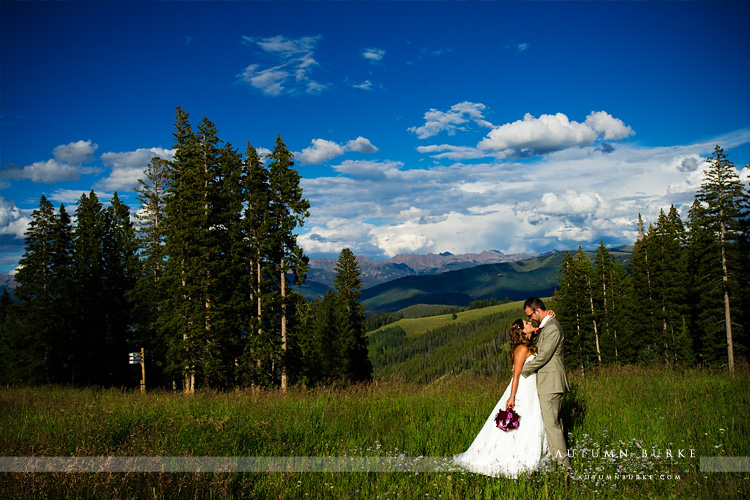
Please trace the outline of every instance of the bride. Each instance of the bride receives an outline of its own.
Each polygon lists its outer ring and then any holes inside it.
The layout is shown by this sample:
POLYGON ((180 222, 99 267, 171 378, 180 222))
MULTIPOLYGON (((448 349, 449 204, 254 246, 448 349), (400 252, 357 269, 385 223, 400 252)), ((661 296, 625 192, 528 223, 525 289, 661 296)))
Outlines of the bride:
POLYGON ((536 356, 536 349, 531 342, 534 329, 531 322, 518 319, 510 327, 510 356, 513 369, 513 378, 468 450, 453 457, 455 464, 470 471, 492 476, 503 475, 514 477, 521 473, 533 471, 539 466, 548 447, 537 390, 536 373, 524 378, 520 376, 524 363, 536 356), (499 410, 513 408, 520 417, 520 424, 517 429, 505 432, 496 427, 495 417, 499 410))

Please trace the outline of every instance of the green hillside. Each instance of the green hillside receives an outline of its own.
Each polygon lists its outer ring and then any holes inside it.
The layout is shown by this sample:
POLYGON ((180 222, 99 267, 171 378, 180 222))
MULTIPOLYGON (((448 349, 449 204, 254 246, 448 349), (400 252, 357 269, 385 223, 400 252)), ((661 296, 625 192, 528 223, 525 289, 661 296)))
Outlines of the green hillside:
POLYGON ((381 331, 389 328, 396 327, 402 328, 408 337, 414 337, 419 336, 431 330, 452 325, 457 325, 477 320, 489 315, 511 311, 516 312, 518 317, 522 317, 522 302, 518 301, 479 309, 474 309, 456 313, 456 320, 453 319, 453 314, 445 314, 433 316, 417 318, 404 318, 390 324, 384 326, 374 331, 381 331))
MULTIPOLYGON (((510 324, 522 315, 517 303, 514 308, 507 305, 466 312, 478 312, 483 311, 488 314, 464 321, 455 320, 420 334, 412 333, 409 337, 400 325, 392 324, 370 334, 369 357, 373 365, 375 377, 381 379, 393 378, 413 382, 429 382, 446 375, 478 375, 491 376, 507 372, 510 367, 508 356, 508 331, 510 324), (493 314, 486 309, 494 309, 493 314)), ((423 331, 428 325, 437 325, 441 322, 445 323, 442 317, 416 319, 406 325, 423 331)))
POLYGON ((516 262, 484 265, 435 275, 406 277, 363 290, 361 300, 367 309, 367 313, 375 313, 396 311, 415 304, 436 304, 468 306, 471 301, 486 299, 494 297, 501 300, 507 297, 513 301, 523 300, 531 295, 542 296, 551 296, 559 282, 559 269, 564 257, 564 252, 558 252, 553 254, 516 262))

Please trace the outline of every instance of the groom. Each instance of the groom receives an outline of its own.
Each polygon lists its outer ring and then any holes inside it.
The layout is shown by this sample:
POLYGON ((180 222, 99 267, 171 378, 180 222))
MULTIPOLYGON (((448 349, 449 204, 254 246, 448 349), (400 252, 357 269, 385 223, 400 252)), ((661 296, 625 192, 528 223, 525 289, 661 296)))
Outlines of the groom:
POLYGON ((559 414, 562 396, 569 388, 564 365, 563 342, 563 330, 557 319, 550 316, 542 300, 532 296, 524 302, 524 312, 530 319, 538 322, 541 329, 537 342, 537 357, 525 364, 521 375, 527 377, 533 373, 537 372, 537 386, 543 420, 548 441, 550 453, 557 462, 566 467, 570 467, 561 420, 559 414))

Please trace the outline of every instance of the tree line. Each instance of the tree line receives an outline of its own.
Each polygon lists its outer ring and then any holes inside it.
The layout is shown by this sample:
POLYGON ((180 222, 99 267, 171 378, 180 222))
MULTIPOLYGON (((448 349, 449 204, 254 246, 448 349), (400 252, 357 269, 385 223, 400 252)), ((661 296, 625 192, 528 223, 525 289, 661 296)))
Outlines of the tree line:
POLYGON ((257 150, 248 142, 244 156, 229 143, 222 142, 213 123, 206 118, 194 129, 186 112, 177 107, 172 161, 153 157, 136 189, 141 207, 132 219, 129 208, 115 194, 106 209, 93 190, 78 201, 73 220, 63 204, 57 211, 43 195, 25 234, 25 249, 17 274, 16 303, 6 292, 0 304, 0 358, 2 383, 66 383, 122 386, 133 382, 134 370, 126 364, 128 350, 145 349, 150 385, 169 386, 193 393, 196 388, 277 387, 284 389, 294 383, 359 382, 372 378, 372 366, 367 357, 363 307, 359 303, 359 268, 354 254, 345 248, 337 262, 335 286, 323 299, 308 303, 293 288, 305 280, 308 260, 297 243, 296 232, 309 214, 310 203, 304 198, 293 156, 279 136, 264 162, 257 150))
POLYGON ((739 178, 735 166, 720 147, 716 146, 688 214, 687 221, 683 221, 673 205, 645 230, 639 214, 637 240, 634 245, 628 272, 602 243, 590 259, 580 247, 576 253, 568 252, 560 268, 560 289, 555 293, 554 306, 565 331, 565 358, 568 368, 585 372, 589 367, 614 363, 660 363, 671 366, 723 365, 734 374, 736 359, 747 355, 750 314, 750 193, 739 178))

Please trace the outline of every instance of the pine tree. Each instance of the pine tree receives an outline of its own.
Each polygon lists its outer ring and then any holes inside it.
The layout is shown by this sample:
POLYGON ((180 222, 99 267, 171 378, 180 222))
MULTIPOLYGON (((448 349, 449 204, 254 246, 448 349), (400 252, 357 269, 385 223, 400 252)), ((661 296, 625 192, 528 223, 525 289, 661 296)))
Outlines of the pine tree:
POLYGON ((62 313, 68 310, 66 302, 69 298, 70 246, 70 219, 62 205, 59 216, 55 214, 52 204, 42 195, 38 209, 34 210, 25 237, 25 252, 19 262, 19 270, 16 276, 17 286, 15 294, 21 302, 13 307, 17 314, 15 323, 8 326, 5 335, 8 357, 3 364, 6 378, 15 382, 34 383, 64 382, 64 366, 71 348, 67 332, 68 323, 62 313))
POLYGON ((212 194, 210 233, 213 246, 208 294, 211 305, 210 311, 209 352, 204 368, 215 386, 228 387, 237 385, 240 350, 240 340, 243 330, 241 323, 244 319, 243 312, 248 310, 247 295, 242 287, 242 277, 249 272, 245 263, 246 242, 241 219, 244 209, 243 174, 244 167, 242 157, 231 144, 227 143, 216 151, 218 167, 215 171, 212 194))
POLYGON ((158 319, 164 299, 163 278, 166 262, 164 226, 166 197, 168 192, 170 163, 158 157, 154 157, 144 172, 144 179, 139 179, 139 187, 134 190, 138 193, 137 199, 142 205, 135 217, 137 222, 137 241, 139 249, 139 258, 138 275, 131 294, 134 307, 133 311, 136 328, 135 346, 146 349, 149 366, 149 379, 159 384, 165 383, 164 372, 166 365, 166 341, 159 332, 158 319))
POLYGON ((334 279, 334 283, 338 293, 337 298, 341 309, 340 314, 343 325, 340 331, 341 335, 338 340, 340 344, 341 353, 340 357, 343 362, 342 375, 349 382, 362 382, 372 380, 372 364, 368 358, 368 343, 366 335, 364 307, 359 301, 360 291, 362 284, 359 267, 356 257, 349 248, 344 248, 340 254, 335 267, 336 275, 334 279))
POLYGON ((661 336, 662 327, 657 313, 659 309, 655 268, 656 261, 654 248, 655 242, 653 226, 649 226, 648 231, 637 240, 634 246, 630 265, 632 276, 632 295, 630 299, 631 317, 630 321, 632 330, 631 344, 636 353, 637 362, 649 364, 655 361, 659 347, 655 341, 661 336))
POLYGON ((103 280, 105 272, 103 246, 106 231, 103 207, 93 189, 88 196, 83 194, 77 205, 76 212, 77 223, 74 231, 74 279, 73 310, 76 316, 74 334, 72 363, 73 379, 76 383, 89 384, 109 384, 113 382, 109 376, 111 367, 107 354, 107 337, 106 332, 107 318, 106 289, 103 280))
POLYGON ((241 365, 245 374, 245 379, 254 384, 260 384, 263 378, 264 364, 270 364, 273 341, 270 337, 273 327, 266 307, 271 287, 269 283, 270 272, 267 266, 269 259, 270 245, 269 239, 271 227, 270 204, 271 196, 267 172, 256 150, 248 142, 244 164, 243 185, 245 212, 241 221, 244 238, 244 249, 241 254, 246 270, 241 276, 241 286, 247 299, 247 308, 243 309, 243 329, 245 333, 242 343, 241 365))
POLYGON ((622 263, 612 256, 610 268, 610 288, 611 292, 607 306, 607 318, 609 331, 612 343, 608 346, 610 358, 617 363, 626 363, 632 361, 634 354, 631 358, 628 346, 631 335, 628 320, 628 306, 631 290, 630 277, 622 263))
MULTIPOLYGON (((677 364, 678 351, 683 352, 693 349, 691 345, 677 345, 685 340, 687 305, 686 285, 688 281, 686 272, 685 229, 676 209, 672 204, 668 215, 661 211, 654 232, 654 270, 655 292, 657 299, 657 316, 661 325, 661 350, 667 364, 677 364)), ((687 359, 684 353, 681 358, 687 359)))
POLYGON ((23 380, 23 375, 18 368, 20 368, 18 358, 23 352, 23 339, 27 337, 21 329, 21 324, 18 317, 19 305, 15 303, 7 288, 4 288, 0 301, 0 366, 2 366, 2 370, 0 370, 0 384, 17 384, 23 380))
POLYGON ((190 125, 187 113, 177 107, 175 130, 175 153, 169 175, 169 188, 164 209, 165 214, 164 223, 165 253, 168 257, 164 277, 164 297, 159 318, 159 328, 165 338, 169 338, 168 349, 168 371, 175 375, 180 374, 184 393, 195 392, 201 340, 205 331, 204 268, 202 260, 206 257, 201 250, 207 248, 206 235, 207 220, 205 207, 206 203, 205 196, 206 181, 200 160, 199 142, 190 125))
POLYGON ((571 369, 580 368, 583 375, 591 362, 591 356, 596 354, 593 330, 593 320, 591 312, 591 292, 590 288, 592 268, 587 256, 580 246, 578 250, 574 255, 567 251, 560 268, 560 289, 555 294, 555 303, 559 310, 558 316, 566 336, 565 347, 565 357, 566 365, 571 369))
POLYGON ((133 347, 133 320, 132 303, 129 297, 132 289, 134 288, 138 272, 137 243, 135 229, 131 220, 129 207, 123 203, 115 192, 109 206, 103 211, 104 225, 104 233, 102 253, 103 265, 102 273, 103 295, 106 318, 105 328, 106 362, 110 366, 111 383, 122 386, 132 375, 132 371, 122 360, 129 347, 133 347))
POLYGON ((720 285, 724 307, 724 325, 728 367, 730 374, 734 374, 734 346, 731 314, 733 297, 739 296, 737 274, 741 266, 738 261, 739 244, 742 221, 748 217, 748 194, 740 180, 735 167, 721 148, 717 145, 712 156, 707 160, 709 167, 704 173, 704 177, 696 199, 706 207, 704 222, 718 244, 720 255, 721 281, 720 285))
POLYGON ((622 265, 601 242, 594 256, 594 263, 592 271, 592 295, 595 311, 595 316, 599 324, 601 345, 600 351, 604 364, 619 361, 620 351, 625 329, 624 318, 625 287, 624 282, 628 277, 622 265))
POLYGON ((309 202, 303 198, 299 174, 294 168, 293 156, 279 136, 273 151, 270 156, 269 171, 270 203, 270 217, 272 224, 270 239, 272 247, 272 255, 278 287, 277 302, 279 306, 280 323, 279 327, 281 375, 281 388, 284 392, 288 386, 288 376, 285 356, 288 348, 288 327, 293 302, 287 285, 287 274, 293 274, 295 285, 303 282, 306 274, 307 258, 303 256, 302 249, 297 245, 295 230, 303 224, 305 218, 309 216, 309 202))
POLYGON ((314 323, 311 333, 313 338, 311 343, 313 347, 306 362, 311 379, 326 384, 342 380, 342 364, 340 344, 341 326, 338 315, 339 311, 339 305, 334 290, 329 288, 326 294, 319 300, 315 301, 314 314, 314 323))
POLYGON ((721 286, 721 267, 714 264, 721 259, 719 246, 708 226, 706 210, 696 198, 689 211, 688 224, 687 267, 690 271, 688 285, 689 290, 688 299, 690 318, 688 328, 694 345, 699 354, 699 358, 702 363, 713 363, 721 360, 725 351, 721 340, 723 323, 720 319, 724 312, 721 286))

